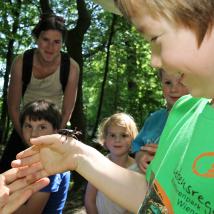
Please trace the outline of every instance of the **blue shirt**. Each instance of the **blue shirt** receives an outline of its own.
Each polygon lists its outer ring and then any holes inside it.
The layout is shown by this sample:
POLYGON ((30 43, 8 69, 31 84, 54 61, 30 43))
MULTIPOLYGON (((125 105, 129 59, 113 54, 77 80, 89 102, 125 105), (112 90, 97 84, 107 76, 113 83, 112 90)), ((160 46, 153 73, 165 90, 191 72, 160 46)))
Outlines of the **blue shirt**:
POLYGON ((145 144, 154 143, 158 143, 160 136, 166 123, 166 122, 168 115, 168 110, 166 109, 161 109, 159 110, 154 112, 150 114, 150 116, 146 119, 143 127, 138 134, 137 137, 133 140, 132 145, 132 153, 135 153, 139 151, 142 145, 143 147, 145 144))
POLYGON ((70 172, 66 172, 58 174, 49 177, 50 181, 49 185, 39 191, 42 192, 49 192, 51 193, 47 203, 43 211, 43 214, 62 214, 62 210, 63 210, 67 197, 70 181, 70 172))

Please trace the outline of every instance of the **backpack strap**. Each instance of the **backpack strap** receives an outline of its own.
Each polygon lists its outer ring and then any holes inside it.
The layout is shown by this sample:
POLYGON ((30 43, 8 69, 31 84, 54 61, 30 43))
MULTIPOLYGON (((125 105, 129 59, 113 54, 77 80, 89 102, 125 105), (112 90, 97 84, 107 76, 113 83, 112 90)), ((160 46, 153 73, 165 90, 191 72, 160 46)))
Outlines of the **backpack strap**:
POLYGON ((60 80, 62 87, 63 92, 65 91, 65 87, 66 87, 69 75, 70 69, 70 58, 69 54, 65 53, 66 52, 61 52, 61 57, 60 72, 60 80))
POLYGON ((26 51, 25 51, 23 55, 23 59, 22 76, 22 96, 23 96, 26 90, 27 86, 29 83, 31 78, 33 62, 33 58, 34 50, 36 49, 30 49, 26 51))

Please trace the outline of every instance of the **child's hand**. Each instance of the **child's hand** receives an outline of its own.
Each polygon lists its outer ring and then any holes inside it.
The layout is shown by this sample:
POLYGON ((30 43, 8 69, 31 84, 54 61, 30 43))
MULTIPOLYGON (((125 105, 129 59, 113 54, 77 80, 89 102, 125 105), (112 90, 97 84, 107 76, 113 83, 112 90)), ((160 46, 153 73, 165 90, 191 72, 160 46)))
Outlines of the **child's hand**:
POLYGON ((17 157, 18 160, 12 162, 12 166, 15 167, 26 166, 30 166, 20 171, 20 176, 30 175, 28 179, 32 178, 37 179, 47 176, 66 171, 71 170, 75 170, 77 166, 76 154, 80 154, 79 147, 74 145, 79 145, 75 139, 71 138, 67 138, 64 136, 57 134, 52 135, 47 135, 32 139, 31 138, 31 142, 34 146, 31 147, 18 154, 17 157))
POLYGON ((152 143, 154 144, 149 143, 151 144, 146 144, 146 145, 141 147, 141 151, 147 152, 148 153, 154 156, 157 150, 158 144, 156 144, 152 143))
POLYGON ((158 145, 156 144, 147 144, 144 146, 140 148, 142 149, 138 152, 137 153, 135 157, 136 161, 138 165, 138 166, 143 173, 146 173, 146 170, 148 166, 153 159, 157 149, 158 145))
POLYGON ((9 214, 14 212, 20 206, 25 203, 32 194, 33 193, 44 187, 49 184, 49 179, 47 178, 42 179, 35 182, 31 184, 27 182, 26 178, 19 178, 17 175, 19 169, 11 169, 0 175, 0 213, 3 214, 9 214))

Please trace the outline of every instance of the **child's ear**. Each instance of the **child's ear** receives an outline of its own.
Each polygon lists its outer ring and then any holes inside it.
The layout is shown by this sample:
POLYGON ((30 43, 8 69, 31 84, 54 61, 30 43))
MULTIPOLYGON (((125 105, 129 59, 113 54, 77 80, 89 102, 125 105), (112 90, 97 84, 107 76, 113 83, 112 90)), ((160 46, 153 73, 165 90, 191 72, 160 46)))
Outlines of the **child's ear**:
POLYGON ((58 130, 57 129, 53 129, 53 133, 51 134, 57 134, 58 132, 58 130))

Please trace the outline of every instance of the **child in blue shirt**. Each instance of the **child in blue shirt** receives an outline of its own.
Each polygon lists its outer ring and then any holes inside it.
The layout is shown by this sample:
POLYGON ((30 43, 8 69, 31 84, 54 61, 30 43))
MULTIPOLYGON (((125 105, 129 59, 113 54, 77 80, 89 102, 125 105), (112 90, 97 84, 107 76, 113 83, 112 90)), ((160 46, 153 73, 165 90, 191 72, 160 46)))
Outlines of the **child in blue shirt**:
MULTIPOLYGON (((31 145, 30 142, 30 138, 32 138, 56 133, 59 128, 61 120, 61 115, 56 105, 49 101, 45 100, 39 100, 37 101, 31 102, 25 106, 20 116, 20 121, 23 135, 25 142, 27 146, 31 145)), ((42 213, 47 214, 61 214, 65 204, 69 187, 70 179, 70 172, 65 172, 53 175, 49 177, 50 181, 49 185, 44 188, 38 192, 33 194, 26 203, 19 208, 14 214, 25 214, 32 213, 38 214, 42 213)))
POLYGON ((143 173, 145 173, 148 166, 154 157, 160 137, 166 123, 168 116, 168 114, 175 102, 182 96, 187 94, 188 92, 187 88, 183 85, 175 75, 170 74, 166 73, 163 69, 159 69, 159 76, 164 97, 166 101, 166 108, 163 108, 152 113, 146 120, 143 127, 137 136, 132 143, 132 152, 135 153, 136 162, 143 173))

